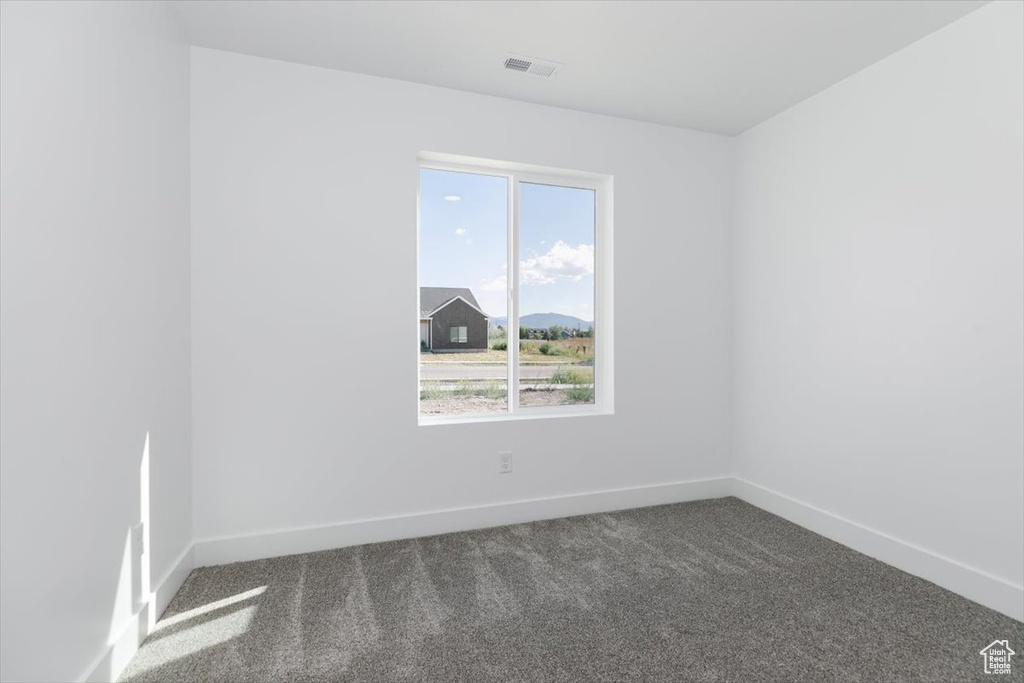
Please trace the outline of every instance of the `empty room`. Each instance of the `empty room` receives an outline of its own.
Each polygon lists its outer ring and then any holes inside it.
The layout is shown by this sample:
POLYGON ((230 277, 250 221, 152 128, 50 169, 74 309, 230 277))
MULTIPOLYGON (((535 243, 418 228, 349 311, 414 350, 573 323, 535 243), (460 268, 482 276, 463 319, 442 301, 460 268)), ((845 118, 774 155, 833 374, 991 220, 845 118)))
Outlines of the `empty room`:
POLYGON ((0 679, 3 683, 83 681, 283 682, 858 682, 1024 680, 1024 4, 1021 0, 385 1, 299 0, 0 0, 0 679))

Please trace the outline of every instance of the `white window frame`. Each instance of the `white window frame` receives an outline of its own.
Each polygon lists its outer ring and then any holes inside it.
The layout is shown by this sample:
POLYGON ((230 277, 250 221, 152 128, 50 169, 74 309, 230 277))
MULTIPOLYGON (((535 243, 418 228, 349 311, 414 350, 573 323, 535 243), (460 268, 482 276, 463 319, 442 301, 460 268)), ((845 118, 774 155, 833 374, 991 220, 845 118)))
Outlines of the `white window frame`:
MULTIPOLYGON (((420 382, 417 387, 417 412, 419 425, 435 425, 614 414, 613 212, 613 179, 612 175, 552 168, 439 153, 423 152, 418 157, 417 179, 421 169, 478 174, 507 178, 508 184, 507 252, 509 277, 507 287, 507 412, 498 413, 461 414, 448 416, 422 415, 418 411, 420 382), (594 375, 595 397, 593 404, 575 404, 559 406, 519 406, 519 305, 517 293, 520 257, 518 250, 519 219, 518 205, 521 183, 548 185, 592 190, 595 194, 594 348, 594 375)), ((419 188, 417 184, 417 271, 419 267, 419 188)), ((418 377, 420 372, 420 359, 417 351, 416 361, 418 377)), ((417 296, 417 321, 419 312, 419 304, 417 296)), ((417 272, 417 293, 420 285, 417 272)))
POLYGON ((462 325, 454 325, 449 327, 449 343, 456 343, 463 344, 468 343, 468 326, 462 325), (452 338, 452 334, 454 331, 455 339, 452 338))

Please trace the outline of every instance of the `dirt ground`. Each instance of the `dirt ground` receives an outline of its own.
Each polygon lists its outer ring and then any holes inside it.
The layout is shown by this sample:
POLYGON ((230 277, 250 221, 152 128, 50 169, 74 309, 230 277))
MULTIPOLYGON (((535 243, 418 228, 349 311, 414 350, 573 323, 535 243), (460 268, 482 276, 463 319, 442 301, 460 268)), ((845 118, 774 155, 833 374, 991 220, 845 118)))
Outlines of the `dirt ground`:
POLYGON ((567 392, 563 390, 525 390, 520 392, 520 406, 540 406, 563 405, 572 405, 573 403, 567 397, 567 392))
MULTIPOLYGON (((507 411, 507 403, 505 398, 493 399, 495 398, 464 396, 454 396, 441 398, 420 400, 420 415, 463 415, 472 414, 503 413, 507 411)), ((570 404, 564 390, 545 390, 531 391, 527 390, 520 393, 520 406, 541 406, 564 405, 570 404)))

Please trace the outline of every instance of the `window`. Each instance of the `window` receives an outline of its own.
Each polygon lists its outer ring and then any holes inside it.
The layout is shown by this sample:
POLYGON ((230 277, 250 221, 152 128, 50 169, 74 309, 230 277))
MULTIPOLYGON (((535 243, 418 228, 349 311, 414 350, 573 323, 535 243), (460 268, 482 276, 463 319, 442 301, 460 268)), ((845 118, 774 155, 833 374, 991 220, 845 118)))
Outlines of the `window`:
POLYGON ((485 419, 612 413, 611 178, 603 175, 436 155, 420 156, 418 211, 419 414, 421 424, 485 419))

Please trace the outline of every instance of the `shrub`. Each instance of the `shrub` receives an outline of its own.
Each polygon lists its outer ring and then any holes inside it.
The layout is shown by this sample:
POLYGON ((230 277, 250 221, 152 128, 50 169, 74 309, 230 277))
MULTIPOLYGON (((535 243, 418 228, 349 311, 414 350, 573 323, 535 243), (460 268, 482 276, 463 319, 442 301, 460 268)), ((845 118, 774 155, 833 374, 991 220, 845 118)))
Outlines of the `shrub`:
POLYGON ((594 401, 594 389, 590 386, 586 386, 576 385, 569 389, 566 393, 568 399, 574 403, 589 403, 594 401))
POLYGON ((491 349, 497 351, 507 351, 507 340, 499 340, 501 341, 496 341, 491 345, 491 349))
POLYGON ((547 356, 565 356, 572 355, 572 351, 562 346, 556 344, 552 344, 548 342, 542 342, 537 349, 540 353, 547 356))
POLYGON ((553 374, 551 378, 551 383, 556 384, 571 384, 576 385, 587 384, 591 382, 590 377, 585 373, 577 369, 569 367, 559 367, 553 374))

